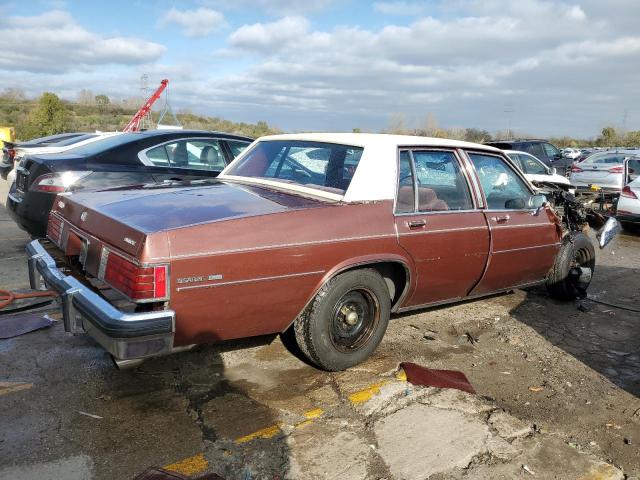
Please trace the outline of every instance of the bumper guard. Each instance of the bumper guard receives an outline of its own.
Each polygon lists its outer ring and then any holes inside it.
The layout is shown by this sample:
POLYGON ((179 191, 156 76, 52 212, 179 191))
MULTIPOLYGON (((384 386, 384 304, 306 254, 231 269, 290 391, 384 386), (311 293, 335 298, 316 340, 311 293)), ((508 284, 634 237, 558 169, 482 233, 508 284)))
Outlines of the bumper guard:
POLYGON ((73 333, 87 333, 118 360, 131 360, 167 354, 173 352, 173 341, 175 329, 175 311, 169 310, 135 313, 122 312, 72 276, 66 276, 57 268, 54 260, 37 239, 27 244, 28 266, 31 288, 40 290, 49 288, 60 294, 65 331, 73 333))

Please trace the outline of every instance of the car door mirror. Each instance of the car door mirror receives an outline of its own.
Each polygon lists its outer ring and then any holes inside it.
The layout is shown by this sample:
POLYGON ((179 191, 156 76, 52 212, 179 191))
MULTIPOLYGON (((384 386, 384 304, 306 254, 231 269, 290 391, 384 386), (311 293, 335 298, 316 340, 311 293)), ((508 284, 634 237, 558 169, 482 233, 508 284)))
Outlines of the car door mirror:
POLYGON ((531 209, 538 209, 542 207, 544 207, 547 202, 547 197, 543 194, 534 194, 529 197, 528 206, 531 209))
POLYGON ((614 217, 610 217, 606 222, 604 226, 598 235, 599 245, 602 250, 619 232, 620 232, 621 228, 620 224, 614 217))
POLYGON ((556 167, 550 167, 549 170, 549 175, 554 175, 558 172, 557 171, 556 167))

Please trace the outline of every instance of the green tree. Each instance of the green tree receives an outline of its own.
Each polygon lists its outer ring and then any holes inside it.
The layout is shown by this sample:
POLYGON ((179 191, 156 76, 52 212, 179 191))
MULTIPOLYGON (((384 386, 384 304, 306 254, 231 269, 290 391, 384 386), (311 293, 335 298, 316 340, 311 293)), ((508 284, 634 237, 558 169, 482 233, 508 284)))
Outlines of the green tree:
POLYGON ((46 91, 39 99, 36 107, 30 114, 28 120, 25 125, 25 137, 30 138, 38 137, 62 133, 71 128, 71 119, 67 108, 57 95, 46 91))
POLYGON ((103 94, 100 94, 95 96, 95 103, 100 106, 110 105, 110 100, 108 96, 103 94))
POLYGON ((466 128, 464 135, 464 140, 471 142, 477 143, 481 143, 492 140, 492 134, 486 130, 482 129, 472 128, 466 128))
POLYGON ((611 127, 606 127, 602 129, 600 138, 598 140, 599 145, 603 146, 610 147, 616 146, 619 142, 619 138, 615 128, 611 127))

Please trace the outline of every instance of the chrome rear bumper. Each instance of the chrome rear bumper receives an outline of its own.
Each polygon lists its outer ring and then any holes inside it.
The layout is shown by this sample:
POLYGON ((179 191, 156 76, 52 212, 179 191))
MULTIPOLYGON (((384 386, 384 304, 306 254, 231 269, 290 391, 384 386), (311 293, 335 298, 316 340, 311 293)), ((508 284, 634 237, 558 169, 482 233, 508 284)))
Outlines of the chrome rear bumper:
POLYGON ((175 328, 175 313, 171 310, 166 310, 137 313, 122 312, 75 278, 65 275, 57 268, 54 260, 37 239, 27 244, 28 267, 31 289, 44 289, 49 288, 60 294, 65 331, 73 333, 87 333, 92 337, 117 360, 132 360, 172 353, 175 328))

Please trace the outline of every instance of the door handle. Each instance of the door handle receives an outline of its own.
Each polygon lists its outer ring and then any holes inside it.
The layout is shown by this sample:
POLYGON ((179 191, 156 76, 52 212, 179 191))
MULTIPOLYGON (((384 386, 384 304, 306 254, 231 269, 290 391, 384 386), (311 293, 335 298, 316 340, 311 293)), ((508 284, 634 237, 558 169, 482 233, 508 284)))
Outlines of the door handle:
POLYGON ((425 219, 422 219, 418 220, 413 220, 408 222, 407 224, 410 229, 414 229, 421 228, 425 227, 427 223, 425 219))
POLYGON ((510 220, 510 215, 506 214, 508 215, 501 216, 497 216, 491 217, 491 220, 497 223, 504 223, 510 220))

